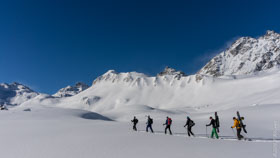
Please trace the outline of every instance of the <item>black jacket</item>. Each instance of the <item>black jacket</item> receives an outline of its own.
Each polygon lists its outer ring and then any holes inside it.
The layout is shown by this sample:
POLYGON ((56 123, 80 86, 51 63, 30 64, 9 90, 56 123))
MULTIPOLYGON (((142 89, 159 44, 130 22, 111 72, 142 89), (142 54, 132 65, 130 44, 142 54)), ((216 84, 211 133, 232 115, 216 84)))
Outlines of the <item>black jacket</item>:
POLYGON ((211 124, 213 128, 217 128, 216 123, 216 122, 213 118, 210 123, 205 126, 211 126, 211 124))
POLYGON ((150 125, 154 124, 153 123, 153 119, 152 118, 148 118, 147 123, 145 124, 150 125))
POLYGON ((130 121, 133 122, 135 124, 139 123, 138 122, 138 119, 134 118, 134 119, 130 121))
POLYGON ((186 126, 190 127, 194 126, 194 122, 189 118, 188 117, 186 124, 183 126, 186 127, 186 126))

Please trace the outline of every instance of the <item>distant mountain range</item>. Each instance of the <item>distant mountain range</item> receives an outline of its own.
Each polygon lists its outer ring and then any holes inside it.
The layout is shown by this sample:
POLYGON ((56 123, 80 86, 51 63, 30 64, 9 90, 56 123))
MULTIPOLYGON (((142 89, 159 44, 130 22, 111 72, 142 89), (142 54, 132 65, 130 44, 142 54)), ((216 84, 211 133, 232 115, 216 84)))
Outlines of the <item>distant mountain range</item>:
MULTIPOLYGON (((21 103, 29 104, 33 103, 40 104, 44 102, 44 104, 56 104, 62 106, 66 104, 70 107, 101 111, 106 111, 114 109, 120 106, 134 104, 141 104, 141 108, 157 108, 177 106, 189 104, 196 104, 203 105, 211 102, 217 104, 215 101, 211 101, 212 98, 206 95, 216 95, 222 97, 230 97, 231 93, 222 92, 228 95, 223 96, 217 93, 211 93, 214 91, 227 91, 227 89, 219 88, 220 84, 220 80, 227 79, 233 79, 237 76, 245 76, 252 75, 273 70, 278 73, 280 62, 280 34, 268 30, 265 35, 258 38, 244 37, 237 40, 226 50, 217 55, 211 60, 196 74, 187 76, 184 72, 167 67, 161 72, 156 75, 151 77, 144 74, 136 72, 118 73, 114 70, 110 70, 93 81, 92 87, 80 82, 72 86, 68 86, 59 90, 58 92, 52 95, 41 94, 32 90, 26 86, 18 83, 7 84, 7 83, 0 84, 0 104, 13 106, 23 104, 21 103), (215 82, 219 83, 216 88, 213 86, 215 82), (204 100, 198 101, 202 96, 204 100), (202 89, 203 85, 208 85, 202 89)), ((240 91, 240 94, 247 95, 251 95, 257 91, 257 90, 246 93, 240 91)), ((236 86, 242 89, 244 83, 236 86)), ((264 86, 273 88, 273 85, 264 85, 264 86)), ((251 82, 246 82, 250 88, 251 82)))

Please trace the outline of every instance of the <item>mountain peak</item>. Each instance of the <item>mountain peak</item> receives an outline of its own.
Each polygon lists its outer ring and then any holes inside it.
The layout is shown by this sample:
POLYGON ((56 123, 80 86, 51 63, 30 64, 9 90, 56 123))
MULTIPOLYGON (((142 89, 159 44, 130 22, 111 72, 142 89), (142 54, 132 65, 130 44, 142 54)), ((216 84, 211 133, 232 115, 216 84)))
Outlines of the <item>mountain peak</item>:
POLYGON ((97 83, 98 82, 104 81, 115 82, 123 81, 126 82, 132 82, 142 77, 146 77, 146 75, 142 73, 134 72, 128 72, 118 73, 114 70, 110 70, 108 71, 104 74, 93 81, 93 85, 97 83))
POLYGON ((104 74, 103 75, 116 74, 118 73, 114 70, 109 70, 104 74))
POLYGON ((81 82, 77 82, 74 86, 68 86, 59 90, 58 92, 53 95, 53 96, 58 97, 68 97, 73 96, 87 89, 88 88, 90 87, 86 84, 81 82))
POLYGON ((203 74, 217 77, 225 75, 237 75, 254 74, 254 73, 270 69, 276 67, 280 67, 280 34, 269 30, 265 35, 260 37, 257 39, 250 37, 242 37, 237 40, 226 50, 222 52, 216 56, 201 69, 197 74, 203 74))
POLYGON ((84 89, 88 88, 89 86, 86 84, 82 82, 77 82, 75 85, 75 87, 80 87, 84 89))
POLYGON ((184 72, 175 70, 176 69, 171 68, 167 66, 166 66, 164 70, 156 75, 159 76, 164 76, 168 75, 177 76, 179 77, 186 76, 186 74, 184 72))
POLYGON ((22 84, 16 82, 10 83, 12 84, 4 83, 0 84, 0 104, 11 105, 18 105, 32 98, 33 98, 40 94, 32 90, 28 87, 22 84))
POLYGON ((271 30, 267 30, 265 36, 270 36, 275 34, 279 34, 275 32, 276 31, 271 30))

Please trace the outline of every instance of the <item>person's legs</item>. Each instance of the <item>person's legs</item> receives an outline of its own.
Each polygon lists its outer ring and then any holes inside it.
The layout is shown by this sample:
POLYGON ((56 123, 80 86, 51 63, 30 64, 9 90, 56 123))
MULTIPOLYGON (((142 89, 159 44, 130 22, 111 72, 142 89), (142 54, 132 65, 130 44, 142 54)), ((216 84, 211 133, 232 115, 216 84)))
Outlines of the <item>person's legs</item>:
POLYGON ((187 131, 188 131, 188 135, 190 138, 190 132, 189 127, 187 131))
POLYGON ((171 136, 172 135, 171 128, 170 124, 168 130, 169 128, 169 132, 171 136))
POLYGON ((214 129, 214 133, 216 138, 219 139, 219 137, 217 133, 216 128, 212 128, 214 129))
POLYGON ((212 128, 211 137, 212 139, 214 136, 214 128, 212 128))
POLYGON ((214 128, 212 129, 211 138, 215 137, 214 136, 214 134, 217 139, 219 138, 219 137, 217 133, 216 128, 214 128))
POLYGON ((152 128, 152 125, 150 125, 150 129, 153 134, 154 132, 152 128))
POLYGON ((190 134, 194 136, 193 132, 192 131, 192 127, 189 127, 188 130, 190 134))
POLYGON ((166 135, 167 131, 168 126, 166 126, 165 129, 165 133, 166 135))
POLYGON ((243 138, 243 136, 241 134, 241 128, 237 129, 237 136, 239 140, 243 138))

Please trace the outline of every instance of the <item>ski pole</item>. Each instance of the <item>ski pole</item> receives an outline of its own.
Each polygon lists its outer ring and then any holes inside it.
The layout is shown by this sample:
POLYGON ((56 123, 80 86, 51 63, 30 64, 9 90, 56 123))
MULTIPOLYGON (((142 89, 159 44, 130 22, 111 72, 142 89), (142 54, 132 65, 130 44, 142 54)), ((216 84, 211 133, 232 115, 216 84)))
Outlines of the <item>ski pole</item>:
POLYGON ((185 125, 183 128, 186 129, 185 125))
POLYGON ((234 135, 234 136, 238 137, 237 136, 235 133, 233 128, 231 128, 234 135))
POLYGON ((206 137, 208 138, 207 125, 206 127, 206 137))

